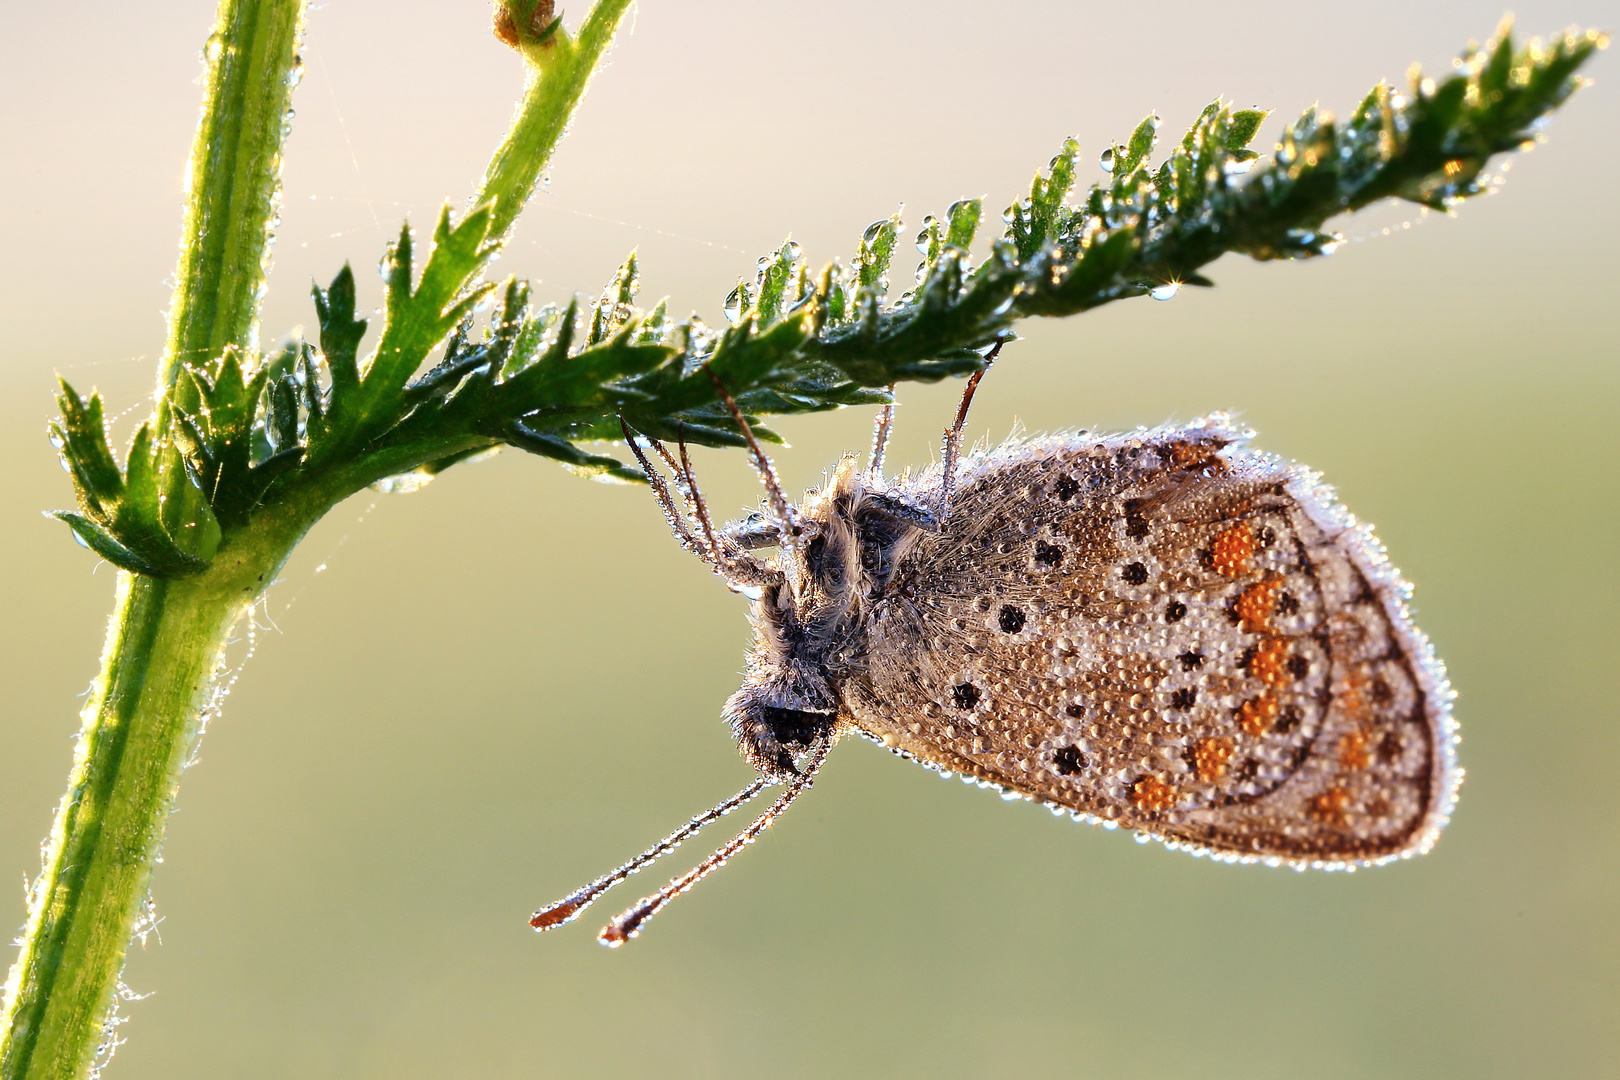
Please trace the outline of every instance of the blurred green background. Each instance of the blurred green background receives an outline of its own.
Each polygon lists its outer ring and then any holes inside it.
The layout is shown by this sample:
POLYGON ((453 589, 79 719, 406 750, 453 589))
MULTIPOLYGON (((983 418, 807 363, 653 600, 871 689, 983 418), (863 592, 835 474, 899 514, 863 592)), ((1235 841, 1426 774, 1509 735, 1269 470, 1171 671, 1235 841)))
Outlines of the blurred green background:
MULTIPOLYGON (((270 593, 252 658, 184 783, 154 884, 161 937, 132 952, 118 1077, 771 1076, 1612 1077, 1620 1054, 1620 839, 1616 437, 1616 93, 1609 55, 1500 193, 1447 218, 1393 206, 1341 224, 1351 243, 1312 265, 1217 263, 1218 288, 1120 304, 1063 324, 1033 324, 981 387, 972 432, 1147 424, 1232 407, 1260 431, 1259 445, 1319 467, 1388 543, 1459 690, 1467 781, 1454 825, 1429 858, 1347 877, 1211 865, 939 779, 860 741, 840 746, 813 793, 759 844, 616 953, 595 945, 594 928, 663 872, 640 878, 578 924, 538 938, 525 917, 741 786, 748 776, 717 717, 748 643, 743 603, 675 545, 645 491, 592 484, 517 452, 454 470, 417 495, 355 497, 312 533, 270 593)), ((1277 109, 1260 142, 1313 100, 1344 113, 1380 76, 1399 82, 1414 59, 1435 71, 1497 23, 1501 1, 1114 5, 646 0, 624 32, 498 270, 538 278, 543 298, 596 293, 631 246, 642 254, 644 296, 719 323, 723 294, 790 230, 815 262, 849 253, 863 226, 905 202, 909 228, 964 194, 1004 207, 1071 132, 1099 150, 1156 108, 1172 138, 1214 94, 1277 109)), ((123 440, 148 407, 210 4, 7 4, 0 50, 0 314, 3 318, 0 813, 0 925, 21 925, 22 887, 64 785, 80 695, 94 672, 115 576, 37 512, 72 500, 44 434, 54 370, 107 394, 123 440)), ((374 305, 383 239, 471 191, 521 85, 517 61, 489 37, 484 3, 318 3, 311 15, 264 338, 313 321, 306 288, 352 259, 374 305)), ((785 422, 784 479, 801 491, 845 448, 866 445, 867 410, 785 422)), ((960 386, 905 387, 892 463, 926 462, 960 386)), ((1525 33, 1620 23, 1613 3, 1535 1, 1516 9, 1525 33)), ((733 514, 758 498, 742 456, 703 453, 697 462, 714 504, 733 514)))

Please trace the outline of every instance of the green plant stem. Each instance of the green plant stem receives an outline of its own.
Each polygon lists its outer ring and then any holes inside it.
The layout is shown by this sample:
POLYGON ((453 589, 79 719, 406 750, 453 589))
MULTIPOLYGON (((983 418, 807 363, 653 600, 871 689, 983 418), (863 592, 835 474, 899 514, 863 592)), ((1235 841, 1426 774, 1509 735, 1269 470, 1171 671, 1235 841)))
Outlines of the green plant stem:
POLYGON ((81 1076, 96 1050, 133 923, 141 905, 181 767, 194 741, 200 713, 223 637, 236 615, 236 607, 199 593, 200 580, 161 581, 122 572, 101 673, 86 709, 75 762, 48 844, 44 877, 37 887, 22 952, 13 975, 18 982, 5 1048, 5 1078, 81 1076))
MULTIPOLYGON (((33 891, 21 951, 6 984, 6 1029, 0 1036, 0 1076, 7 1080, 54 1080, 85 1075, 94 1061, 134 923, 140 913, 180 773, 193 748, 227 632, 258 590, 230 579, 244 567, 239 553, 192 580, 162 581, 122 572, 98 678, 85 711, 74 766, 45 851, 43 872, 33 891)), ((296 48, 303 17, 302 0, 221 0, 208 44, 204 104, 191 155, 188 196, 167 347, 160 365, 154 430, 165 439, 180 368, 233 347, 245 351, 253 345, 260 288, 276 198, 284 119, 297 66, 296 48)), ((170 449, 162 482, 171 521, 185 538, 202 501, 170 449)))
POLYGON ((180 259, 169 316, 168 342, 159 369, 159 433, 164 432, 163 413, 182 366, 211 359, 233 344, 242 349, 253 344, 271 223, 277 201, 283 132, 299 65, 295 51, 303 19, 303 0, 220 0, 216 25, 204 51, 209 60, 205 106, 193 143, 180 259))
POLYGON ((205 573, 165 581, 122 571, 100 672, 86 706, 73 769, 46 848, 45 867, 33 893, 22 949, 7 985, 8 1025, 0 1051, 0 1075, 9 1080, 42 1080, 83 1076, 96 1052, 134 923, 139 916, 184 763, 190 758, 208 708, 229 631, 274 576, 296 543, 330 505, 329 491, 266 515, 251 540, 222 551, 205 573))
MULTIPOLYGON (((247 527, 224 534, 206 572, 168 581, 122 572, 98 678, 86 707, 74 767, 47 844, 41 877, 34 886, 20 954, 5 984, 5 1029, 0 1034, 0 1080, 64 1080, 85 1075, 96 1057, 133 927, 139 917, 182 769, 195 748, 228 634, 266 587, 308 529, 337 503, 376 478, 375 468, 327 470, 294 497, 263 509, 247 527)), ((210 43, 204 110, 195 138, 181 257, 152 429, 167 444, 174 405, 193 407, 181 369, 234 348, 251 362, 264 263, 275 208, 281 147, 303 13, 302 0, 222 0, 210 43)), ((510 132, 494 158, 476 203, 495 201, 500 210, 491 238, 505 235, 533 188, 630 0, 603 0, 586 17, 577 40, 559 39, 535 68, 510 132)), ((207 510, 170 444, 163 452, 165 515, 178 539, 203 534, 207 510)), ((492 440, 462 435, 434 447, 437 456, 460 454, 492 440)), ((474 277, 481 264, 469 266, 462 284, 474 277)), ((419 463, 401 455, 399 470, 419 463)))
POLYGON ((585 90, 590 75, 605 52, 631 0, 598 0, 572 38, 560 31, 546 48, 530 60, 530 78, 508 134, 491 159, 481 189, 471 205, 495 204, 488 236, 490 240, 504 239, 532 193, 585 90))

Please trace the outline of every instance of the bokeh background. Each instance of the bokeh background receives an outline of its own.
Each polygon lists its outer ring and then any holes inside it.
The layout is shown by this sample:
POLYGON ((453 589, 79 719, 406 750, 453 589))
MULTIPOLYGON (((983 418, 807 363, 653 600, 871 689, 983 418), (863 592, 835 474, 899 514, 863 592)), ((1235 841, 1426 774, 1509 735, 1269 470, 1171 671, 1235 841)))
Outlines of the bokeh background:
MULTIPOLYGON (((1218 287, 1030 326, 981 388, 971 431, 1135 426, 1231 407, 1261 431, 1259 445, 1319 467, 1389 544, 1458 687, 1468 780, 1453 827, 1427 859, 1347 876, 1212 865, 941 780, 864 742, 840 746, 813 793, 760 843, 616 953, 594 944, 595 917, 539 938, 525 917, 742 785, 748 776, 717 717, 748 642, 743 603, 675 546, 645 491, 590 483, 518 452, 454 470, 416 495, 354 497, 311 534, 270 593, 251 658, 184 783, 154 884, 160 934, 132 951, 116 1077, 773 1076, 1612 1077, 1620 1051, 1620 838, 1616 437, 1616 96, 1611 54, 1500 191, 1447 218, 1392 206, 1340 224, 1351 243, 1314 264, 1217 263, 1218 287)), ((910 228, 964 194, 1004 207, 1071 132, 1099 151, 1155 108, 1172 138, 1214 94, 1277 109, 1261 141, 1312 100, 1345 113, 1379 77, 1399 82, 1413 60, 1441 74, 1464 42, 1490 34, 1504 0, 1160 3, 645 0, 622 35, 498 270, 539 279, 542 298, 596 293, 631 247, 641 250, 645 296, 718 323, 723 294, 790 231, 816 261, 849 254, 863 226, 905 204, 910 228)), ((0 47, 0 543, 0 879, 0 925, 21 925, 23 888, 68 770, 77 706, 95 667, 115 576, 37 512, 72 500, 44 434, 54 370, 107 395, 123 439, 149 406, 210 4, 6 3, 0 47)), ((521 86, 517 61, 489 37, 484 3, 327 1, 311 13, 264 339, 313 321, 307 286, 353 260, 371 306, 384 238, 470 193, 521 86)), ((867 410, 785 421, 781 472, 800 491, 870 430, 867 410)), ((905 387, 893 463, 927 461, 960 386, 905 387)), ((1516 7, 1524 33, 1620 23, 1614 3, 1537 0, 1516 7)), ((716 506, 739 510, 759 497, 741 456, 703 453, 698 467, 716 506)))

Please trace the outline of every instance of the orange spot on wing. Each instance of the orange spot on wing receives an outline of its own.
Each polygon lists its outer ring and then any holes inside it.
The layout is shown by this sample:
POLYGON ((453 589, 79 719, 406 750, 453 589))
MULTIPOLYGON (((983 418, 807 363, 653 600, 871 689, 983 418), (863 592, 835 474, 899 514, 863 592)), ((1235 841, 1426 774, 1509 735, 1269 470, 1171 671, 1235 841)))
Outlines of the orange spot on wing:
POLYGON ((1335 695, 1335 703, 1339 709, 1352 719, 1362 723, 1369 721, 1371 716, 1367 695, 1363 692, 1365 684, 1359 674, 1353 670, 1346 674, 1343 683, 1335 695))
POLYGON ((1273 577, 1248 587, 1239 597, 1235 606, 1235 611, 1240 621, 1240 628, 1246 633, 1266 633, 1272 630, 1271 621, 1283 582, 1280 577, 1273 577))
POLYGON ((1257 737, 1268 733, 1272 728, 1279 711, 1278 701, 1268 692, 1246 702, 1239 708, 1238 717, 1241 728, 1246 734, 1257 737))
POLYGON ((1176 804, 1177 792, 1175 788, 1154 776, 1146 776, 1139 780, 1132 786, 1131 797, 1132 801, 1140 810, 1153 812, 1171 809, 1176 804))
POLYGON ((1335 827, 1342 827, 1345 823, 1350 800, 1349 792, 1341 787, 1334 787, 1311 798, 1310 803, 1310 815, 1318 820, 1335 827))
POLYGON ((1173 443, 1169 448, 1169 452, 1172 463, 1177 466, 1183 466, 1197 461, 1209 455, 1209 451, 1207 447, 1188 442, 1173 443))
POLYGON ((1233 743, 1229 739, 1214 737, 1201 740, 1194 749, 1193 764, 1198 777, 1203 781, 1210 782, 1220 780, 1225 776, 1228 763, 1234 752, 1233 743))
POLYGON ((1254 530, 1248 522, 1241 522, 1224 531, 1216 537, 1210 549, 1213 567, 1217 572, 1229 577, 1239 577, 1249 572, 1251 560, 1257 547, 1254 530))
POLYGON ((1338 761, 1345 770, 1361 770, 1367 768, 1371 760, 1369 738, 1365 731, 1357 730, 1346 733, 1340 740, 1338 747, 1338 761))
POLYGON ((1172 464, 1183 469, 1193 465, 1203 465, 1202 471, 1205 476, 1222 475, 1229 471, 1227 464, 1217 456, 1219 448, 1208 444, 1184 442, 1174 444, 1168 449, 1172 464))
POLYGON ((1268 686, 1279 687, 1289 682, 1291 678, 1286 666, 1289 655, 1289 645, 1285 639, 1276 637, 1263 639, 1256 648, 1250 663, 1250 672, 1268 686))

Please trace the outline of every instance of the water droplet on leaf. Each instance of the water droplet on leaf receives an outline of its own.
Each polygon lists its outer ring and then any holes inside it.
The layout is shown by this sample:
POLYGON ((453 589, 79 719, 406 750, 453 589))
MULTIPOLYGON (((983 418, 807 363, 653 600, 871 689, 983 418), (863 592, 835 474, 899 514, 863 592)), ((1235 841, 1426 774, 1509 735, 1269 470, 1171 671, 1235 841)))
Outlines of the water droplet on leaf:
POLYGON ((385 478, 376 482, 372 486, 374 490, 386 494, 407 494, 416 492, 427 486, 434 479, 435 474, 417 471, 413 471, 385 478))

